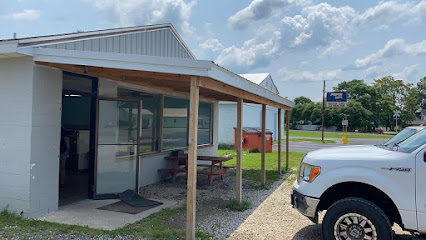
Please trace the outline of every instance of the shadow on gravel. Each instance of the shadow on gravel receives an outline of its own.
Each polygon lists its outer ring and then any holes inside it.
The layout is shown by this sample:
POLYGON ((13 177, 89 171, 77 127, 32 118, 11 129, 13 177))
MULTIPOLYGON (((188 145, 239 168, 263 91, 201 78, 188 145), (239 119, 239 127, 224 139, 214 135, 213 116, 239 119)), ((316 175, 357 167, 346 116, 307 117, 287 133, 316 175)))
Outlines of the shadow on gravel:
MULTIPOLYGON (((302 229, 298 232, 295 235, 292 240, 302 240, 306 239, 313 240, 321 240, 321 226, 320 224, 316 224, 314 225, 310 225, 302 229)), ((394 234, 394 240, 426 240, 426 239, 411 235, 399 234, 394 234)))
POLYGON ((302 229, 294 235, 293 240, 302 240, 306 239, 315 240, 321 240, 321 225, 314 224, 316 225, 310 225, 302 229))

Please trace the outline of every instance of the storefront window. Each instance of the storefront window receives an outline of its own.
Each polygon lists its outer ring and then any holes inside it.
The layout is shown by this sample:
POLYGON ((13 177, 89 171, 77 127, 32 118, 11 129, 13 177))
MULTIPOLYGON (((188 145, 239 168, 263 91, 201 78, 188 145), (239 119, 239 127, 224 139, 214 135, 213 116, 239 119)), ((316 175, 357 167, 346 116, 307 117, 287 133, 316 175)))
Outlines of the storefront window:
POLYGON ((123 88, 118 88, 118 98, 133 99, 140 102, 141 109, 140 116, 140 122, 139 147, 139 151, 141 154, 159 151, 159 112, 161 105, 161 95, 157 94, 151 94, 123 88))
POLYGON ((187 140, 188 132, 188 114, 189 102, 188 100, 169 97, 164 97, 163 122, 163 130, 162 149, 167 150, 176 148, 180 148, 188 146, 188 138, 187 140))
POLYGON ((200 102, 199 105, 198 127, 198 135, 197 139, 198 145, 202 145, 211 143, 211 122, 212 104, 204 102, 200 102))
POLYGON ((152 95, 153 96, 145 96, 142 98, 141 127, 141 135, 139 147, 141 153, 145 153, 154 152, 159 150, 158 142, 159 140, 158 136, 159 130, 159 118, 160 100, 160 96, 156 96, 152 95))

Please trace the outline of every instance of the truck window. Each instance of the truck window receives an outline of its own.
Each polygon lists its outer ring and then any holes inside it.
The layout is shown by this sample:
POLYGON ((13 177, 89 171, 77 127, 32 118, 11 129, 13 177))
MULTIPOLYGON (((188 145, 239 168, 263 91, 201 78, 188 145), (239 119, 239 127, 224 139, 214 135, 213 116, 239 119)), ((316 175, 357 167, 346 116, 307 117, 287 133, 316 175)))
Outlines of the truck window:
POLYGON ((426 129, 423 129, 423 130, 415 134, 399 144, 398 151, 401 152, 410 153, 412 152, 421 146, 425 144, 426 144, 426 129))

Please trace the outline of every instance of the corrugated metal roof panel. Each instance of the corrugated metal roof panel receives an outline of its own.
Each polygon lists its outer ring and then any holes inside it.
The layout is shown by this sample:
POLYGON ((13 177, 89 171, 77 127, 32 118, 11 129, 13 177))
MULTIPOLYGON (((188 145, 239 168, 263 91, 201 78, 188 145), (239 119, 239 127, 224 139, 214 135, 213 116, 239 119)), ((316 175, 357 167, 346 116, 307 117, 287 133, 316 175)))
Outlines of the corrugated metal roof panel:
POLYGON ((98 52, 104 52, 143 55, 164 57, 181 58, 192 58, 191 56, 175 37, 169 29, 159 29, 161 30, 142 32, 134 32, 120 35, 110 36, 104 36, 97 38, 82 40, 77 40, 72 42, 52 44, 43 46, 47 48, 71 50, 78 50, 98 52))

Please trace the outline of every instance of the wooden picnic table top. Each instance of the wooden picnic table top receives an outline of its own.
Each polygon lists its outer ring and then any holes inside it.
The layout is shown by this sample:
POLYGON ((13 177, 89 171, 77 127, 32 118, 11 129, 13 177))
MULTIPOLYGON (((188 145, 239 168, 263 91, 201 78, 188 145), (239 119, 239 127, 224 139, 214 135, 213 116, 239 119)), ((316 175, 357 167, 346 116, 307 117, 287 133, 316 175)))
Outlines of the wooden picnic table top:
MULTIPOLYGON (((197 156, 197 160, 208 161, 223 162, 228 161, 232 159, 232 157, 226 157, 208 156, 197 156)), ((166 159, 173 160, 187 160, 188 156, 187 154, 182 154, 184 155, 176 156, 169 156, 165 157, 166 159)))

